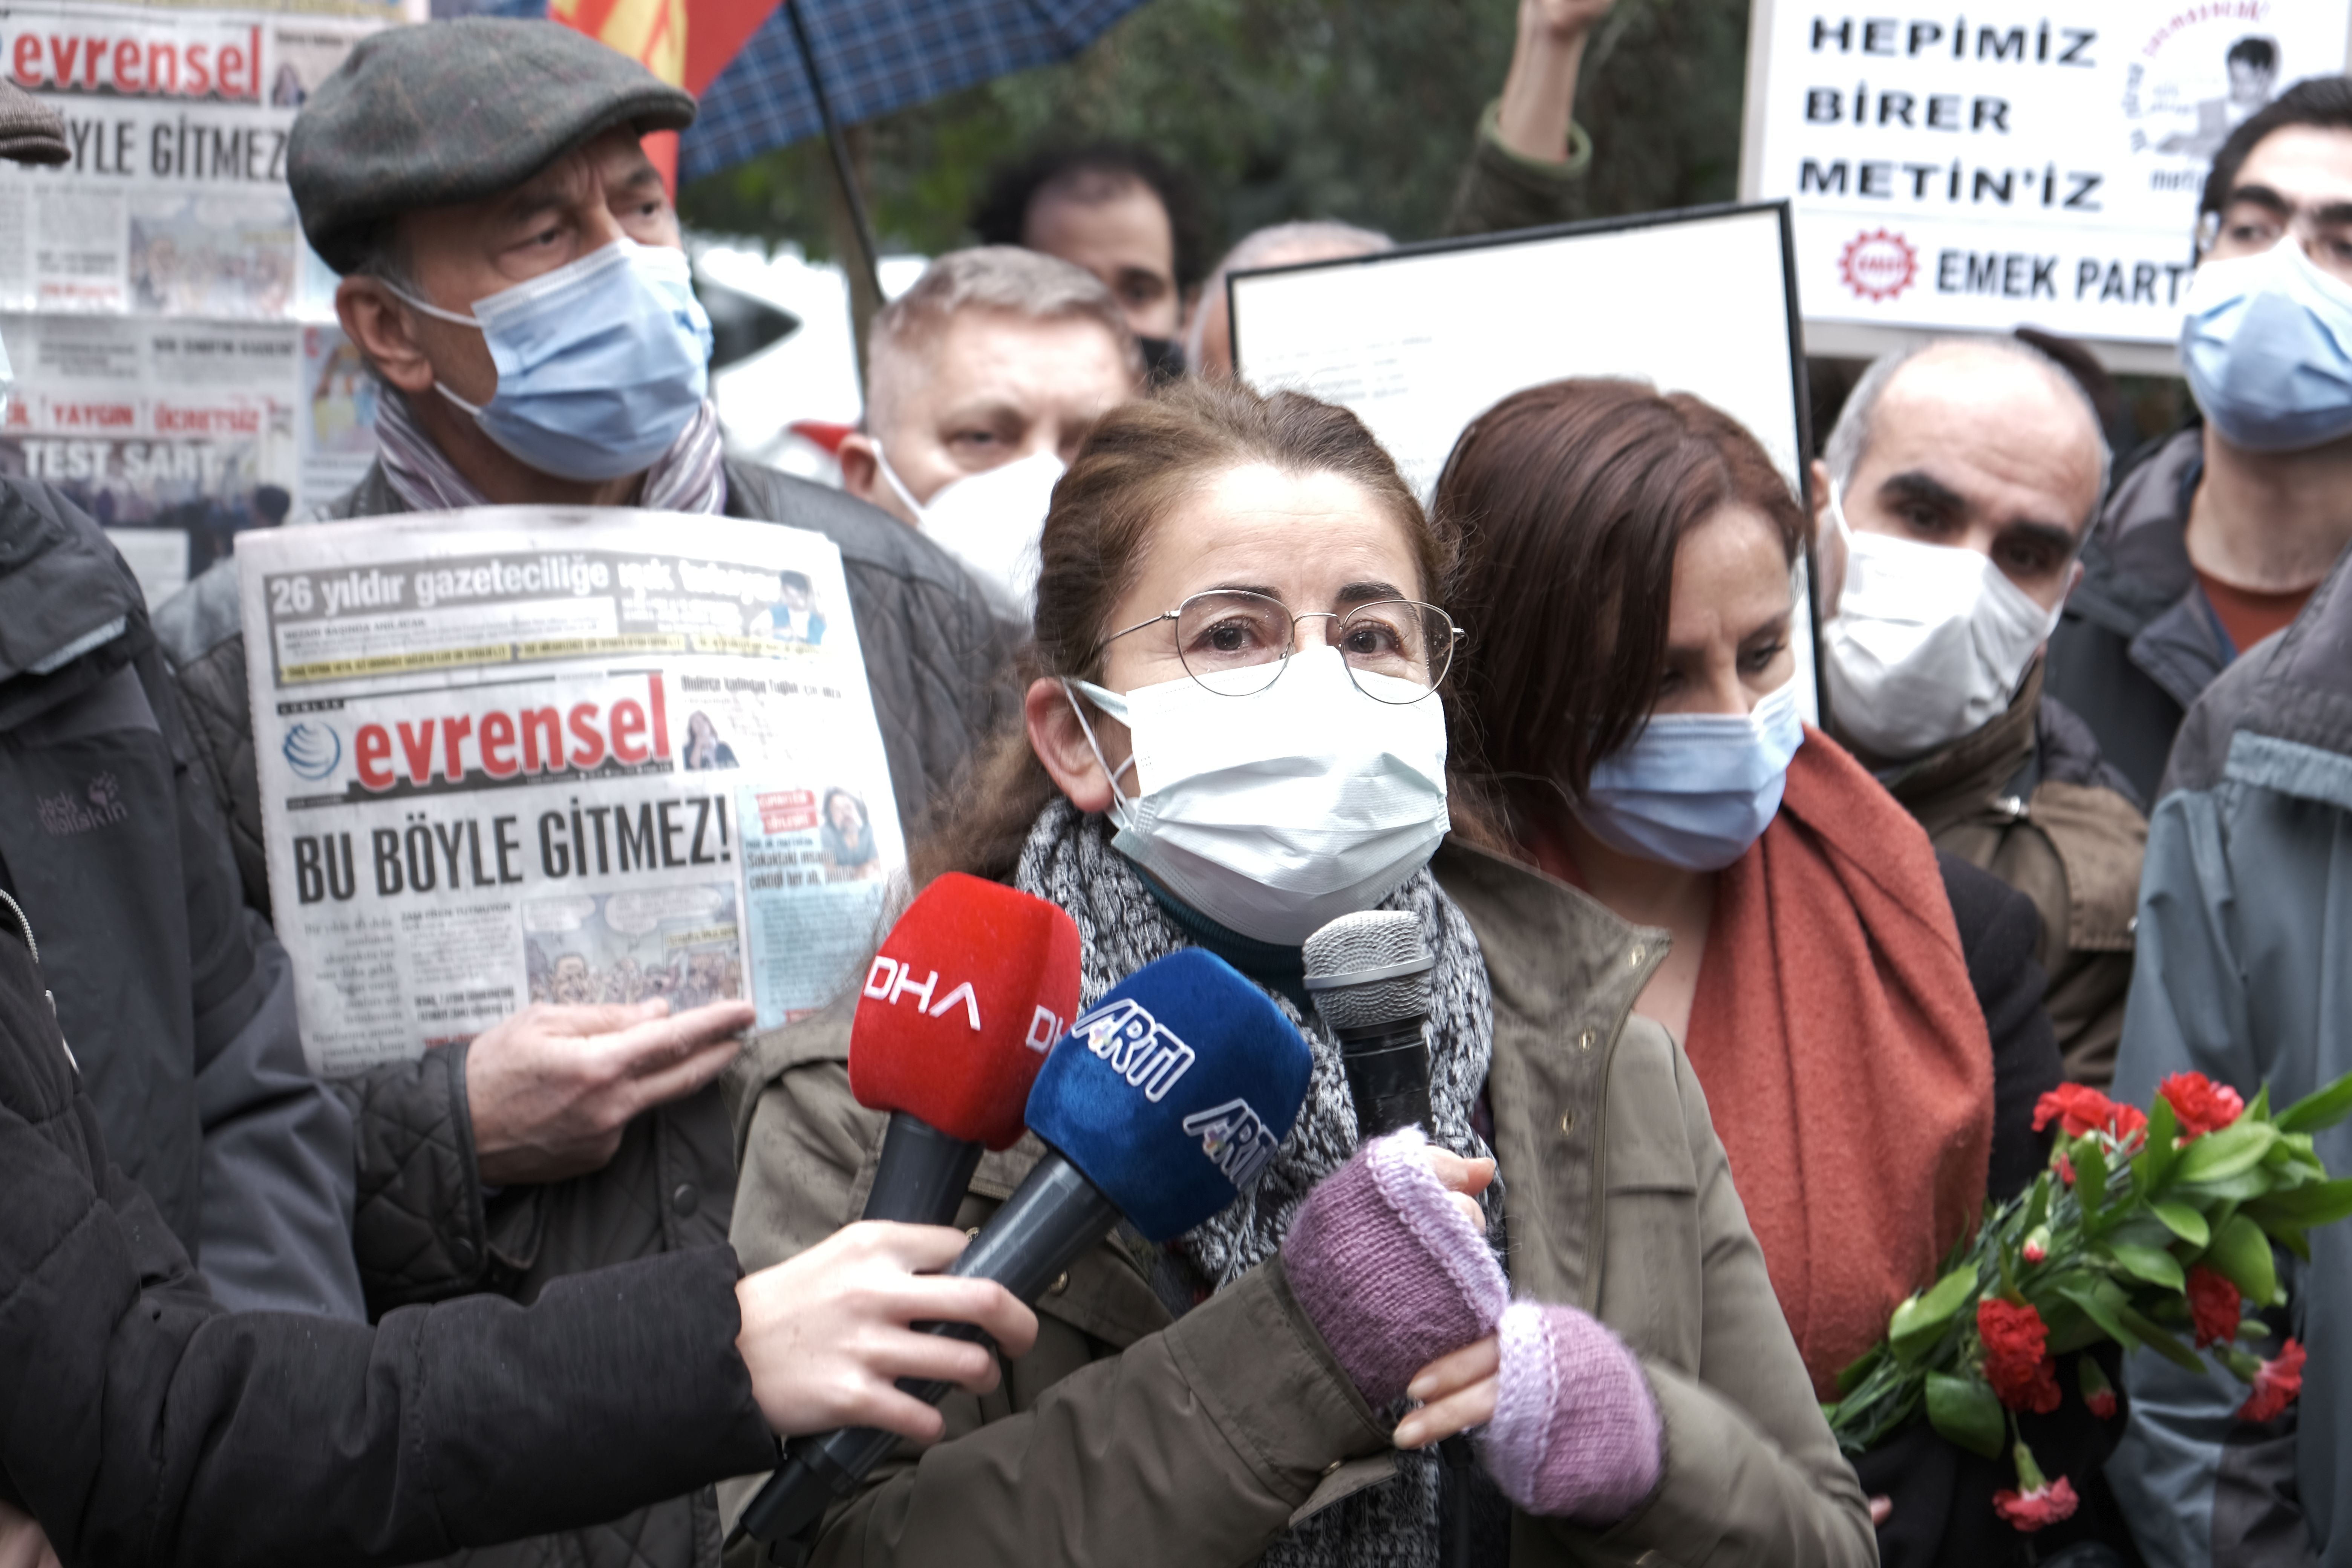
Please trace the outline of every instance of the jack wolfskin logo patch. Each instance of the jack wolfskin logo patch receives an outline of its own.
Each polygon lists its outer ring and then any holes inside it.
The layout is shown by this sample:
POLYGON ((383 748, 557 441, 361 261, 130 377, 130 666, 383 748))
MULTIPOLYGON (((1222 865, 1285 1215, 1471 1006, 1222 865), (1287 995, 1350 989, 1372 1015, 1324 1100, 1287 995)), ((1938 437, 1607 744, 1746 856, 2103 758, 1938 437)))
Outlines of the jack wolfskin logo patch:
POLYGON ((129 813, 117 779, 109 772, 93 777, 86 786, 83 798, 78 800, 69 791, 37 800, 37 816, 44 830, 54 837, 77 835, 127 819, 129 813))

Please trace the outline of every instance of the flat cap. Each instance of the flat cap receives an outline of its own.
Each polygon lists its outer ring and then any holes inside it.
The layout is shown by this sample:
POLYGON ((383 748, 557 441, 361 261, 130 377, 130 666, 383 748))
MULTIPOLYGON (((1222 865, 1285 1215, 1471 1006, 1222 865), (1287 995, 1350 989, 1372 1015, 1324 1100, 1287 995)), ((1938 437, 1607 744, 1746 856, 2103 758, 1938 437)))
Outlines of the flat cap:
POLYGON ((0 77, 0 157, 21 163, 61 164, 70 158, 64 121, 56 112, 0 77))
POLYGON ((644 132, 683 129, 696 117, 696 100, 612 47, 554 21, 474 17, 391 27, 362 39, 307 100, 292 127, 288 176, 308 240, 339 274, 359 264, 374 226, 401 212, 478 201, 520 184, 571 149, 624 123, 644 132))

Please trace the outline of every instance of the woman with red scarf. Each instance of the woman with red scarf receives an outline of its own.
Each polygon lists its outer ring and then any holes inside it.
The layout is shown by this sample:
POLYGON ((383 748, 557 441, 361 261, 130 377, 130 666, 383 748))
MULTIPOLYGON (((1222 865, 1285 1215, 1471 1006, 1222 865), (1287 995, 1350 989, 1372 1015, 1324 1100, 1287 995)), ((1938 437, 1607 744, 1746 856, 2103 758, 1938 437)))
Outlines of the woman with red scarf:
MULTIPOLYGON (((1853 757, 1801 719, 1793 575, 1808 530, 1795 496, 1750 433, 1706 402, 1623 380, 1569 380, 1517 393, 1471 424, 1450 456, 1434 503, 1465 532, 1464 719, 1457 730, 1526 858, 1636 924, 1664 928, 1672 947, 1634 1005, 1678 1037, 1709 1102, 1785 1317, 1821 1398, 1835 1398, 1837 1373, 1877 1342, 1895 1304, 1929 1282, 1991 1197, 2021 1191, 2046 1158, 2032 1122, 2035 1100, 2061 1079, 2032 952, 2039 925, 2032 904, 1990 875, 1935 851, 1916 822, 1853 757)), ((1937 1439, 1923 1424, 1857 1464, 1879 1512, 1886 1563, 1999 1563, 2025 1545, 1990 1507, 2001 1471, 1937 1439)), ((2091 1491, 2109 1439, 2073 1394, 2056 1421, 2079 1429, 2035 1450, 2075 1461, 2077 1491, 2091 1491)), ((2044 1554, 2076 1533, 2104 1534, 2095 1504, 2079 1525, 2034 1539, 2044 1554)))

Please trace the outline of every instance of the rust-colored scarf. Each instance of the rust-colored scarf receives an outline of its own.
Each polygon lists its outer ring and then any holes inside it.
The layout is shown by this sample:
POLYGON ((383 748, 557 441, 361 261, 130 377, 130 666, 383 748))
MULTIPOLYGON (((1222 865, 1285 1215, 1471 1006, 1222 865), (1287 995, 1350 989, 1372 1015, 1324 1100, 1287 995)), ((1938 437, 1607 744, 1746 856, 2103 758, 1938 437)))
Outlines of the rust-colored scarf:
POLYGON ((1991 1049, 1933 848, 1920 826, 1845 751, 1808 725, 1778 815, 1756 845, 1721 874, 1685 1041, 1785 1315, 1821 1397, 1833 1398, 1835 1374, 1883 1335, 1892 1308, 1933 1279, 1949 1247, 1977 1223, 1986 1194, 1993 1112, 1991 1049))

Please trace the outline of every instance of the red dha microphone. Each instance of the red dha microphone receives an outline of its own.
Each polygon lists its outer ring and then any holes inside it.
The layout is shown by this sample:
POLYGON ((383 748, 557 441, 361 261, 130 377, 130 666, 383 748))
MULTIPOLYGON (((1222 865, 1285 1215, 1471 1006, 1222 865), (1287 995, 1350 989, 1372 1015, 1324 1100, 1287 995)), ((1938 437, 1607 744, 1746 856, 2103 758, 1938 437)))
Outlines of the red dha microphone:
POLYGON ((951 1223, 984 1148, 1003 1151, 1021 1137, 1032 1081, 1077 1011, 1080 987, 1079 937, 1068 915, 1049 901, 968 875, 949 872, 929 885, 890 931, 869 966, 853 1022, 848 1066, 852 1092, 862 1105, 891 1115, 864 1218, 936 1225, 951 1223))

